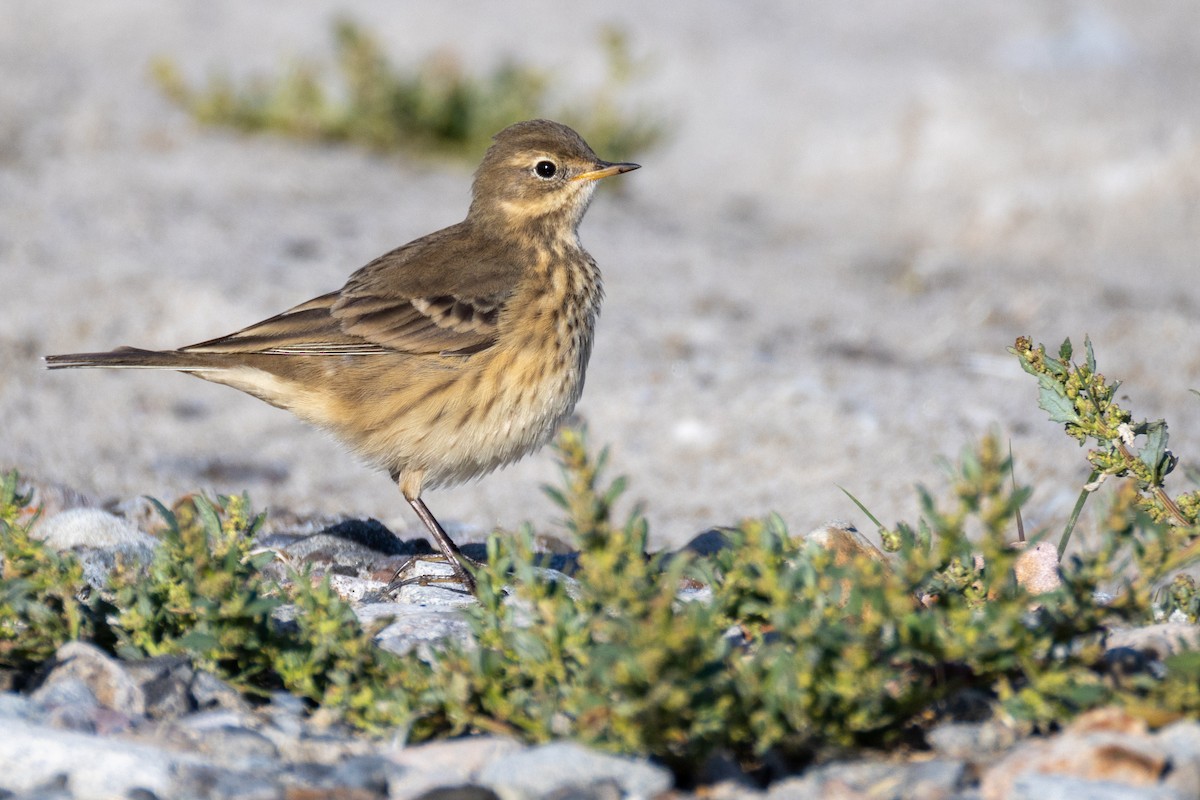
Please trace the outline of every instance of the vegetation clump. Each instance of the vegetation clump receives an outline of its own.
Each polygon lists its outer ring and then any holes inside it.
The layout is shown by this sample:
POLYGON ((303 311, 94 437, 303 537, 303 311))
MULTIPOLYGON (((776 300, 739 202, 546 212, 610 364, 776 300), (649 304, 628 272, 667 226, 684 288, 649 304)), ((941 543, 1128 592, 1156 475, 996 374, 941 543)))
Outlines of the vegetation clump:
POLYGON ((73 557, 52 550, 30 536, 30 531, 39 514, 29 506, 31 495, 20 492, 18 475, 14 472, 0 478, 0 556, 3 562, 0 575, 0 669, 22 672, 30 670, 54 655, 58 647, 67 641, 81 639, 106 639, 103 604, 92 597, 81 566, 73 557))
POLYGON ((1013 534, 1030 491, 1013 483, 1011 459, 992 436, 962 455, 944 500, 921 488, 922 518, 879 531, 890 556, 839 553, 790 532, 776 515, 717 530, 727 544, 712 555, 647 553, 648 525, 638 510, 615 520, 625 481, 604 482, 605 454, 592 458, 583 431, 566 430, 556 444, 564 482, 547 490, 581 549, 574 577, 546 571, 531 527, 488 538, 488 560, 478 573, 479 603, 465 611, 473 635, 470 642, 445 641, 434 654, 384 652, 328 583, 294 570, 283 586, 262 571, 273 555, 252 549, 258 523, 245 498, 189 499, 161 512, 166 524, 153 563, 117 570, 108 593, 88 593, 72 557, 52 553, 28 536, 31 517, 11 475, 0 488, 5 587, 0 600, 0 668, 28 669, 70 638, 90 638, 126 657, 182 652, 254 696, 284 687, 330 716, 367 730, 402 730, 412 741, 478 731, 506 733, 533 742, 568 736, 616 752, 651 755, 685 774, 714 753, 735 757, 747 770, 769 762, 797 763, 833 748, 921 745, 923 731, 970 703, 1026 731, 1050 730, 1087 710, 1116 703, 1155 725, 1200 712, 1200 652, 1185 650, 1165 659, 1165 670, 1115 674, 1104 659, 1109 627, 1149 623, 1172 611, 1195 621, 1200 603, 1194 580, 1178 573, 1198 549, 1193 494, 1169 497, 1163 480, 1177 461, 1167 448, 1165 423, 1137 423, 1113 402, 1112 387, 1097 373, 1089 344, 1085 363, 1073 365, 1069 345, 1053 357, 1021 338, 1013 351, 1040 383, 1043 404, 1075 439, 1096 443, 1087 460, 1098 473, 1125 479, 1090 542, 1062 563, 1058 587, 1035 595, 1014 576, 1013 534), (294 608, 292 623, 280 620, 284 604, 294 608))
POLYGON ((627 37, 616 28, 605 31, 602 41, 609 69, 605 83, 581 101, 557 106, 551 100, 555 88, 546 72, 509 60, 485 76, 469 75, 452 56, 438 55, 410 72, 394 66, 378 40, 353 21, 342 18, 334 23, 335 70, 308 62, 295 63, 279 78, 257 77, 239 85, 227 76, 213 75, 201 89, 188 84, 173 61, 162 57, 152 64, 153 78, 167 96, 200 122, 250 133, 268 132, 299 139, 357 144, 381 152, 401 151, 477 159, 495 133, 510 124, 535 117, 549 117, 579 129, 599 154, 620 161, 657 143, 666 132, 663 121, 646 110, 626 111, 616 97, 641 73, 643 66, 632 57, 627 37))

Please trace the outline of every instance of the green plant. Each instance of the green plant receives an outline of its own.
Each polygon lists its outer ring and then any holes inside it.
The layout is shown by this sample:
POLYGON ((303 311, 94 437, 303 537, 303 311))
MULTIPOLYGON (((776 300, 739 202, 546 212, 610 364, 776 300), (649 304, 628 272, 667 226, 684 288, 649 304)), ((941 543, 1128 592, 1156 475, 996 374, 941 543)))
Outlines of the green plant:
MULTIPOLYGON (((1102 373, 1098 372, 1090 338, 1085 340, 1085 361, 1081 364, 1072 363, 1073 349, 1069 338, 1060 346, 1057 357, 1049 356, 1043 344, 1035 348, 1028 337, 1020 337, 1009 351, 1017 356, 1023 369, 1037 379, 1039 384, 1039 406, 1048 412, 1052 421, 1063 424, 1066 434, 1083 445, 1091 441, 1097 446, 1086 454, 1093 471, 1078 502, 1075 517, 1088 496, 1102 480, 1111 477, 1130 477, 1137 487, 1137 507, 1157 521, 1168 523, 1194 539, 1200 512, 1200 490, 1173 499, 1165 490, 1165 480, 1179 461, 1168 448, 1168 430, 1165 420, 1133 422, 1133 416, 1114 400, 1120 382, 1110 384, 1102 373)), ((1194 553, 1186 551, 1176 556, 1180 560, 1193 557, 1194 553)), ((1069 527, 1060 548, 1060 556, 1070 535, 1069 527)))
MULTIPOLYGON (((714 752, 729 752, 751 767, 769 754, 800 759, 826 748, 895 744, 942 716, 963 691, 990 701, 993 711, 1034 730, 1051 728, 1088 709, 1117 702, 1157 722, 1200 710, 1200 661, 1186 654, 1173 657, 1165 680, 1146 673, 1114 679, 1103 662, 1107 626, 1149 622, 1157 612, 1152 589, 1170 560, 1154 555, 1171 546, 1175 532, 1149 515, 1114 506, 1099 546, 1073 558, 1055 591, 1032 596, 1014 577, 1016 522, 1031 490, 1012 484, 1012 466, 995 437, 987 437, 950 469, 949 503, 920 487, 922 519, 880 531, 894 558, 850 557, 790 535, 778 517, 746 521, 723 531, 730 544, 711 558, 645 556, 646 524, 636 512, 624 526, 611 523, 613 506, 626 484, 620 479, 606 486, 600 476, 607 455, 591 459, 581 433, 566 431, 557 446, 564 486, 548 491, 582 545, 576 581, 546 580, 528 528, 516 536, 489 539, 489 562, 480 576, 481 605, 469 611, 476 647, 449 646, 439 657, 428 691, 447 727, 442 731, 497 730, 537 741, 566 735, 618 751, 648 753, 684 771, 714 752), (680 585, 707 585, 712 599, 681 600, 680 585)), ((1194 607, 1194 588, 1181 582, 1172 594, 1179 606, 1194 607)))
POLYGON ((78 561, 68 554, 59 554, 30 536, 30 530, 41 512, 29 507, 31 496, 19 492, 19 475, 14 471, 0 478, 0 553, 3 559, 0 586, 0 667, 25 671, 48 659, 64 642, 80 639, 108 640, 109 636, 104 619, 105 608, 97 600, 89 601, 91 592, 78 561))
POLYGON ((355 143, 379 151, 403 150, 478 159, 493 134, 511 123, 544 115, 579 128, 597 151, 619 161, 656 143, 664 133, 664 124, 644 111, 626 115, 615 97, 640 73, 640 65, 632 59, 625 35, 613 28, 606 31, 603 40, 610 70, 606 83, 584 101, 562 108, 550 105, 551 81, 545 72, 508 60, 486 76, 467 74, 455 58, 444 54, 428 60, 411 73, 394 67, 378 41, 348 18, 334 23, 336 77, 325 75, 322 68, 307 62, 295 63, 280 79, 255 78, 240 86, 224 75, 211 77, 203 89, 189 86, 172 60, 161 58, 152 63, 152 75, 166 95, 202 123, 231 127, 246 132, 269 132, 309 140, 355 143))
POLYGON ((188 654, 195 663, 254 695, 281 688, 305 698, 329 714, 369 729, 407 723, 409 716, 409 692, 418 686, 422 668, 414 663, 403 676, 407 683, 401 688, 396 677, 397 657, 374 646, 373 632, 362 629, 352 608, 333 591, 327 578, 316 582, 308 572, 292 572, 285 588, 263 575, 262 569, 276 554, 256 551, 253 537, 264 517, 251 514, 246 496, 219 497, 215 505, 202 497, 187 497, 170 510, 156 503, 166 523, 156 556, 144 571, 131 569, 116 573, 113 580, 120 650, 127 655, 188 654), (294 624, 283 624, 276 614, 289 601, 293 606, 294 624))
POLYGON ((220 497, 216 506, 199 496, 183 498, 172 511, 153 500, 166 523, 156 552, 148 567, 128 566, 116 573, 112 580, 114 600, 119 610, 116 621, 122 653, 153 656, 171 653, 189 653, 199 666, 231 679, 241 688, 258 692, 277 687, 270 670, 270 653, 274 633, 271 615, 283 601, 273 586, 259 575, 261 568, 274 557, 270 552, 251 554, 253 532, 262 524, 262 516, 250 517, 246 497, 220 497))
MULTIPOLYGON (((609 452, 607 446, 593 459, 588 447, 586 427, 566 427, 560 432, 552 447, 560 469, 562 489, 546 484, 542 488, 547 497, 568 514, 561 523, 576 540, 585 547, 613 535, 612 513, 617 501, 627 488, 627 479, 620 475, 606 487, 600 486, 601 476, 608 464, 609 452)), ((632 540, 644 542, 648 533, 648 525, 639 506, 634 508, 624 524, 625 534, 632 540)))

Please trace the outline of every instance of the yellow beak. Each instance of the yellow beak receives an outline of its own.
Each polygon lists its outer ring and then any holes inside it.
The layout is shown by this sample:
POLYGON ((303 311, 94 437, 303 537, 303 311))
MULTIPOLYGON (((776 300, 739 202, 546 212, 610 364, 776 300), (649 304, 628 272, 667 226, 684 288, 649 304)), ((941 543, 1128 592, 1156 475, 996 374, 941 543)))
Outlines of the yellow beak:
POLYGON ((614 175, 626 173, 640 168, 640 164, 630 163, 617 163, 599 162, 597 168, 575 176, 570 180, 579 181, 585 180, 590 181, 597 180, 614 175))

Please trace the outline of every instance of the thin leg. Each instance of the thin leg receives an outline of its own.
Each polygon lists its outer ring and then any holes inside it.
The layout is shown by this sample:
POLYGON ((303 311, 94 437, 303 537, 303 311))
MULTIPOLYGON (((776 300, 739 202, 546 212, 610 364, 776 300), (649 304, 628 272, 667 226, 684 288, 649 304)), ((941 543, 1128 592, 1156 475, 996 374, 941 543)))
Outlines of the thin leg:
POLYGON ((476 583, 474 579, 464 566, 465 558, 459 549, 440 525, 423 501, 419 497, 413 498, 406 498, 419 517, 433 536, 439 548, 448 561, 456 576, 464 585, 468 593, 474 595, 476 591, 476 583))

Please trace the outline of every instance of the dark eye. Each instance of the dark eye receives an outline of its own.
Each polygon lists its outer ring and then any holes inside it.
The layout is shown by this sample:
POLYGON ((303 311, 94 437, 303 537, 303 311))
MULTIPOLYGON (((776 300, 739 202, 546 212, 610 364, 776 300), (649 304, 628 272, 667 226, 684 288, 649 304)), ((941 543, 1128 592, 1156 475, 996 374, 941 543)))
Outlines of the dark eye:
POLYGON ((544 179, 552 178, 557 173, 557 167, 552 161, 546 160, 542 160, 537 163, 535 167, 535 171, 538 176, 544 179))

